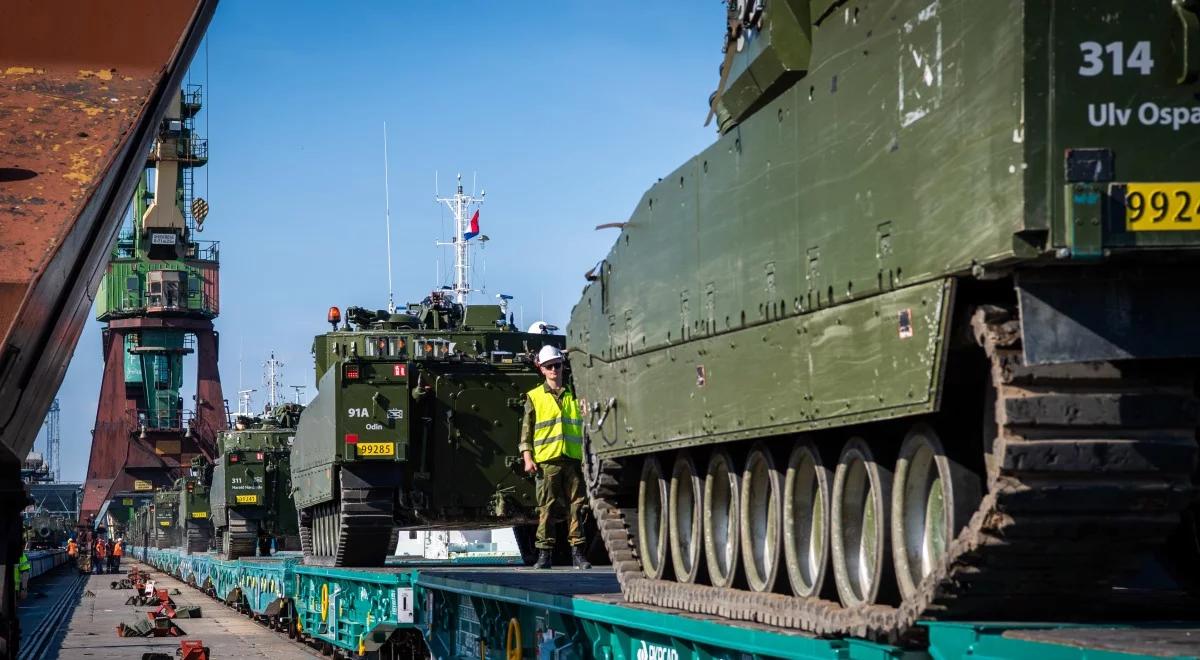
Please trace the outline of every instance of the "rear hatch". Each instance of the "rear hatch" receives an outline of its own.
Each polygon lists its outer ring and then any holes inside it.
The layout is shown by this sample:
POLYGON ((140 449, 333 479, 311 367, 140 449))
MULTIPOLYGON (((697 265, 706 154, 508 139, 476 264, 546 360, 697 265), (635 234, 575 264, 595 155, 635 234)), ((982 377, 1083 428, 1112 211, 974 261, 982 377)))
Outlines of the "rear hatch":
POLYGON ((1049 183, 1048 208, 1030 215, 1053 218, 1051 238, 1061 257, 1090 258, 1136 249, 1200 247, 1200 84, 1200 3, 1168 0, 1058 0, 1026 3, 1026 38, 1029 67, 1025 100, 1030 177, 1049 183))

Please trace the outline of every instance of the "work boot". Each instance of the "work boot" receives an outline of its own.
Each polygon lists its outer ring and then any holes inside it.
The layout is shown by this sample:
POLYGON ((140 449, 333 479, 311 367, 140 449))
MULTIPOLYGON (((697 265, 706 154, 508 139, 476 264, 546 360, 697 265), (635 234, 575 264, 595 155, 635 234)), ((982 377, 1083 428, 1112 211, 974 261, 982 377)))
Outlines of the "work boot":
POLYGON ((575 568, 580 569, 591 569, 592 566, 585 556, 583 552, 582 546, 572 546, 572 563, 575 568))
POLYGON ((533 566, 536 569, 549 569, 552 567, 551 554, 551 550, 543 549, 539 549, 537 560, 533 566))

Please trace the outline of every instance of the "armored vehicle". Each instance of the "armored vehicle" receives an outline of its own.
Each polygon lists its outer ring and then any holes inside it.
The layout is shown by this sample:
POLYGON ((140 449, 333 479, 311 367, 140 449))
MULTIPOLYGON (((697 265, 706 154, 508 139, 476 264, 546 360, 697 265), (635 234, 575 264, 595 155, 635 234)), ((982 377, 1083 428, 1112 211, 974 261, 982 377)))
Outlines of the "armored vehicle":
POLYGON ((213 538, 213 522, 210 516, 210 485, 214 469, 204 456, 199 455, 192 458, 188 474, 176 480, 174 490, 178 495, 178 527, 185 553, 205 552, 211 549, 213 538))
POLYGON ((73 521, 68 520, 62 516, 53 515, 44 509, 40 509, 26 514, 26 548, 31 550, 50 549, 63 547, 73 526, 73 521))
POLYGON ((718 141, 648 189, 573 309, 567 337, 578 393, 588 401, 588 476, 594 510, 627 599, 832 634, 902 636, 921 617, 1039 620, 1135 615, 1165 587, 1133 582, 1129 575, 1171 544, 1196 490, 1196 278, 1200 268, 1200 120, 1197 4, 1189 2, 1117 0, 1051 2, 739 0, 729 2, 724 64, 711 107, 720 127, 718 141))
POLYGON ((303 407, 296 404, 286 404, 277 407, 261 418, 238 418, 234 429, 222 432, 218 438, 220 456, 214 468, 210 499, 213 523, 219 540, 220 551, 229 559, 258 554, 265 556, 276 550, 299 550, 297 515, 291 485, 290 456, 297 423, 303 407))
POLYGON ((380 565, 394 547, 393 528, 412 529, 515 526, 536 521, 533 481, 523 475, 517 449, 524 393, 541 379, 528 357, 544 344, 564 345, 562 336, 519 332, 498 305, 462 305, 440 291, 393 314, 350 307, 343 326, 339 309, 330 309, 333 331, 317 337, 313 345, 319 394, 302 413, 292 453, 291 470, 303 549, 308 560, 344 566, 380 565))
POLYGON ((179 514, 180 492, 173 490, 160 490, 155 493, 154 502, 150 511, 150 539, 153 546, 161 549, 176 547, 182 543, 179 521, 179 514))

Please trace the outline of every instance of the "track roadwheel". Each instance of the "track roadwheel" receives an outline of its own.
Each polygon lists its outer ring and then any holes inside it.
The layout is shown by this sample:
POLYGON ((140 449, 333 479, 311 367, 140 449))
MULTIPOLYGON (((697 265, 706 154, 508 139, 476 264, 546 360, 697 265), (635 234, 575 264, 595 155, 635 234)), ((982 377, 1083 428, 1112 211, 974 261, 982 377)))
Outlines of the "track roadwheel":
POLYGON ((736 466, 726 450, 718 448, 713 451, 706 469, 703 500, 704 524, 704 553, 710 584, 715 587, 728 588, 732 586, 737 573, 740 534, 739 501, 740 487, 736 466))
POLYGON ((940 562, 957 532, 965 526, 980 500, 980 487, 978 477, 948 457, 935 431, 926 425, 918 425, 910 431, 901 447, 896 466, 891 505, 891 543, 897 581, 903 599, 915 595, 921 582, 940 562))
POLYGON ((829 547, 830 492, 830 473, 822 462, 817 448, 809 441, 801 439, 796 442, 790 454, 784 478, 783 541, 786 566, 793 594, 799 597, 815 597, 820 596, 827 572, 829 547))
POLYGON ((667 564, 668 544, 667 534, 668 500, 668 487, 659 460, 654 456, 648 456, 643 463, 638 492, 638 547, 644 573, 653 580, 663 578, 667 564))
POLYGON ((741 530, 741 543, 744 566, 748 584, 752 591, 769 592, 773 590, 778 573, 780 559, 781 515, 783 507, 783 489, 779 472, 767 447, 761 443, 756 443, 748 454, 743 471, 739 504, 739 513, 742 521, 741 530))
POLYGON ((844 447, 836 469, 833 487, 831 544, 834 574, 840 601, 846 606, 876 603, 890 588, 892 562, 887 549, 889 528, 891 472, 877 462, 866 442, 860 438, 852 438, 844 447))
POLYGON ((670 484, 668 517, 671 559, 676 581, 688 583, 695 583, 701 565, 702 543, 702 481, 694 461, 688 451, 678 453, 674 462, 670 484))

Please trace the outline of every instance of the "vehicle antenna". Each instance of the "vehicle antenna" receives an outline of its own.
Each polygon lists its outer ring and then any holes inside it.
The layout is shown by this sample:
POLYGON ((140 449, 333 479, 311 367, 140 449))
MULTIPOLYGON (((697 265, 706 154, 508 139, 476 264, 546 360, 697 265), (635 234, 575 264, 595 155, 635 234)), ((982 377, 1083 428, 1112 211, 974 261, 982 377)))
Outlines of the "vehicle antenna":
POLYGON ((388 303, 387 309, 390 315, 395 312, 395 308, 393 291, 392 254, 390 238, 390 195, 388 182, 387 127, 386 120, 383 124, 384 136, 383 142, 384 150, 385 207, 387 263, 388 303))

